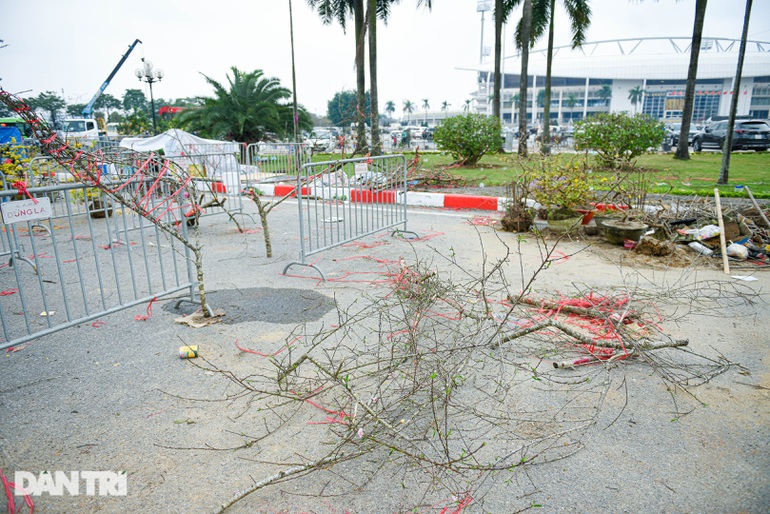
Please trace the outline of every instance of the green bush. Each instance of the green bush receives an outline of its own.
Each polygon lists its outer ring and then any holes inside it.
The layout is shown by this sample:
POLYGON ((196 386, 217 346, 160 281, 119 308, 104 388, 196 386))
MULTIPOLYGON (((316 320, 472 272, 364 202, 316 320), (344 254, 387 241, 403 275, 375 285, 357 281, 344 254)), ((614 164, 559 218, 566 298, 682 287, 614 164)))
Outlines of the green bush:
POLYGON ((630 116, 624 113, 602 113, 590 117, 578 123, 575 129, 574 136, 576 150, 593 150, 597 152, 597 158, 601 166, 612 168, 618 168, 633 164, 636 158, 649 151, 657 149, 663 141, 664 137, 663 123, 645 115, 630 116))
POLYGON ((455 160, 462 165, 475 166, 485 153, 499 149, 503 146, 503 141, 499 119, 491 116, 476 114, 467 114, 446 119, 437 126, 434 136, 438 149, 450 153, 455 160))

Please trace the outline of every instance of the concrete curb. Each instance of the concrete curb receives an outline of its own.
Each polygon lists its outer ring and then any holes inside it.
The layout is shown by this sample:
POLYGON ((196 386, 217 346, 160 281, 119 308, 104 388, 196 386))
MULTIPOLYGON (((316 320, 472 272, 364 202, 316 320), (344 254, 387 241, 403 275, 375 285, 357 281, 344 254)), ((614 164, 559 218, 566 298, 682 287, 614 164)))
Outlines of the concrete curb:
MULTIPOLYGON (((388 191, 380 193, 374 193, 369 190, 350 188, 349 201, 356 203, 370 203, 376 198, 378 202, 391 203, 404 203, 409 206, 431 207, 461 210, 475 210, 504 211, 505 198, 500 197, 454 194, 419 192, 395 193, 388 191)), ((285 184, 258 184, 260 191, 266 196, 281 197, 292 193, 296 186, 285 184)), ((302 188, 302 193, 324 197, 323 191, 314 191, 312 187, 302 188)))

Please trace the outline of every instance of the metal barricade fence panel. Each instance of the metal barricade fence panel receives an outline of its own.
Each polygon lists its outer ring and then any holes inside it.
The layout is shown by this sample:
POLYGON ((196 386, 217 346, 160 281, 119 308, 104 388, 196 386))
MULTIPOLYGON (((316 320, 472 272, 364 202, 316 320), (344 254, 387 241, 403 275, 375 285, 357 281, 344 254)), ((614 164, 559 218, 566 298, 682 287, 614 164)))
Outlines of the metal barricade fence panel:
POLYGON ((226 153, 212 153, 192 154, 165 156, 170 160, 174 162, 187 172, 195 181, 195 189, 200 196, 197 203, 203 207, 202 217, 225 213, 225 209, 232 214, 243 214, 244 210, 242 192, 244 188, 241 169, 237 154, 230 152, 226 153))
POLYGON ((247 146, 244 151, 243 162, 243 176, 247 185, 277 177, 289 175, 293 177, 297 175, 305 164, 309 163, 311 159, 310 147, 303 143, 255 143, 247 146))
POLYGON ((390 155, 305 164, 297 178, 297 191, 301 245, 299 262, 289 263, 284 270, 284 274, 293 264, 305 265, 315 268, 323 276, 323 272, 315 266, 306 264, 306 257, 384 230, 407 232, 406 187, 406 162, 403 155, 390 155))
MULTIPOLYGON (((107 214, 104 218, 92 217, 99 212, 91 206, 84 211, 74 211, 72 202, 61 202, 61 216, 9 223, 3 220, 0 236, 8 250, 8 259, 0 263, 0 319, 2 326, 0 349, 15 345, 149 301, 156 297, 183 291, 193 302, 195 289, 193 267, 189 249, 144 218, 138 221, 144 230, 126 231, 134 216, 129 210, 111 205, 103 195, 98 195, 107 214)), ((61 192, 66 197, 85 195, 87 187, 81 184, 65 185, 29 189, 30 194, 41 200, 52 192, 61 192)), ((0 192, 0 205, 7 205, 15 191, 0 192)), ((178 227, 186 238, 186 226, 182 222, 178 227)))

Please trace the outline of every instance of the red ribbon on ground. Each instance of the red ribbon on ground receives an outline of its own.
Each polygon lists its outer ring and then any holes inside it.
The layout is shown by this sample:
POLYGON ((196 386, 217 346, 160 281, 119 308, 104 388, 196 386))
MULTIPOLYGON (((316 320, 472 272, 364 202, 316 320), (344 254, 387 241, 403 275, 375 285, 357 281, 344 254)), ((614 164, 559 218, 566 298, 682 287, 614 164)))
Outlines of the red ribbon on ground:
MULTIPOLYGON (((14 513, 20 512, 23 507, 21 505, 17 511, 14 498, 14 492, 16 487, 15 483, 8 480, 0 468, 0 482, 2 483, 8 502, 8 513, 14 513)), ((29 514, 33 514, 34 510, 34 503, 30 495, 26 492, 23 494, 24 502, 29 509, 29 514)))
POLYGON ((152 317, 152 307, 153 303, 157 301, 157 296, 154 296, 150 301, 147 306, 146 311, 146 315, 137 315, 135 316, 135 320, 140 321, 145 321, 151 317, 152 317))

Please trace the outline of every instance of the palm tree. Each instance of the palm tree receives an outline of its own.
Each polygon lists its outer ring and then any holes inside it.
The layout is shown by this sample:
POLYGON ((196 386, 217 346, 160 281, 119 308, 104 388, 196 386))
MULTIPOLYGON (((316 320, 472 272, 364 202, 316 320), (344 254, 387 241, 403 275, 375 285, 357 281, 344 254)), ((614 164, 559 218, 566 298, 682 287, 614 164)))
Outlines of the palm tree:
POLYGON ((392 101, 387 101, 386 104, 385 108, 385 112, 388 113, 389 117, 393 118, 393 112, 394 114, 396 110, 395 103, 392 101))
POLYGON ((403 112, 408 115, 407 116, 407 124, 409 124, 410 119, 409 114, 410 116, 413 112, 414 108, 414 104, 410 101, 406 99, 403 103, 403 112))
POLYGON ((567 97, 567 101, 566 102, 567 106, 570 110, 570 122, 572 122, 573 115, 572 117, 572 115, 574 107, 577 105, 577 100, 578 102, 577 95, 574 93, 569 93, 567 97))
POLYGON ((612 89, 610 85, 606 84, 601 87, 597 95, 603 100, 604 100, 605 106, 609 106, 609 100, 612 95, 612 89))
POLYGON ((529 48, 531 44, 532 6, 531 0, 524 0, 523 9, 522 20, 517 31, 517 44, 520 49, 521 53, 520 87, 519 92, 520 97, 519 104, 519 132, 518 155, 524 158, 528 157, 527 138, 528 140, 527 117, 527 97, 529 48))
POLYGON ((689 130, 694 109, 695 93, 695 87, 704 21, 707 4, 707 0, 696 0, 695 15, 693 33, 690 48, 690 60, 686 85, 683 114, 679 139, 675 153, 674 158, 678 159, 689 160, 689 130))
MULTIPOLYGON (((334 19, 338 21, 344 31, 346 26, 345 22, 348 15, 353 14, 355 29, 356 55, 355 60, 357 76, 357 114, 359 118, 357 122, 356 144, 357 148, 354 153, 362 151, 366 146, 365 123, 365 98, 364 41, 368 29, 369 33, 370 92, 372 128, 373 133, 372 142, 376 146, 379 139, 378 132, 379 126, 377 73, 376 24, 377 18, 387 20, 392 5, 397 3, 401 0, 307 0, 308 5, 312 8, 317 10, 324 24, 330 24, 334 19)), ((432 0, 417 0, 418 7, 424 5, 430 9, 432 5, 432 0)))
MULTIPOLYGON (((533 6, 532 35, 533 42, 543 34, 547 25, 548 29, 548 42, 545 87, 544 114, 543 153, 549 153, 550 127, 551 81, 551 74, 553 55, 554 21, 556 0, 534 0, 533 6)), ((588 0, 562 0, 571 21, 572 39, 572 47, 575 48, 582 45, 585 39, 586 31, 590 23, 591 10, 588 4, 588 0)))
POLYGON ((468 114, 469 109, 471 101, 472 100, 466 99, 463 107, 463 111, 467 114, 468 114))
POLYGON ((377 156, 383 153, 379 132, 378 90, 377 73, 377 50, 376 46, 377 22, 377 0, 369 0, 367 11, 368 41, 370 80, 370 97, 371 101, 370 120, 371 139, 372 147, 370 151, 371 155, 377 156))
POLYGON ((728 184, 729 166, 732 147, 733 134, 737 109, 744 58, 752 4, 752 0, 747 0, 744 17, 744 22, 741 42, 739 50, 739 56, 733 88, 733 94, 728 122, 727 133, 724 144, 723 153, 722 164, 717 184, 724 185, 728 184))
MULTIPOLYGON (((202 104, 199 108, 184 111, 179 118, 180 125, 189 130, 198 132, 205 137, 249 143, 265 140, 273 134, 280 138, 290 135, 293 130, 293 107, 288 101, 291 97, 291 91, 281 86, 277 78, 266 78, 261 70, 244 73, 234 66, 230 68, 233 76, 227 75, 227 87, 207 76, 203 75, 206 80, 214 89, 214 97, 199 97, 202 104)), ((310 116, 304 108, 298 108, 299 128, 311 130, 313 125, 310 116)))
POLYGON ((427 124, 427 113, 430 107, 429 104, 429 99, 423 99, 423 104, 422 106, 425 111, 424 123, 427 124))
POLYGON ((348 15, 352 15, 354 22, 355 57, 356 77, 356 98, 357 102, 356 117, 356 146, 353 154, 362 152, 366 146, 365 117, 365 72, 364 45, 365 27, 364 0, 307 0, 308 5, 313 9, 317 10, 324 24, 331 24, 335 19, 345 32, 346 30, 348 15))
POLYGON ((495 0, 494 13, 495 40, 494 61, 493 92, 492 102, 493 108, 493 115, 497 120, 501 119, 501 101, 502 79, 501 69, 502 53, 502 36, 503 26, 512 8, 512 6, 507 9, 504 0, 495 0))
POLYGON ((514 113, 517 108, 520 100, 520 95, 519 93, 515 93, 512 97, 511 101, 512 115, 512 122, 513 120, 513 111, 514 113))
POLYGON ((629 99, 634 107, 635 113, 637 112, 637 103, 641 103, 643 96, 645 92, 641 86, 637 86, 629 91, 628 99, 629 99))

